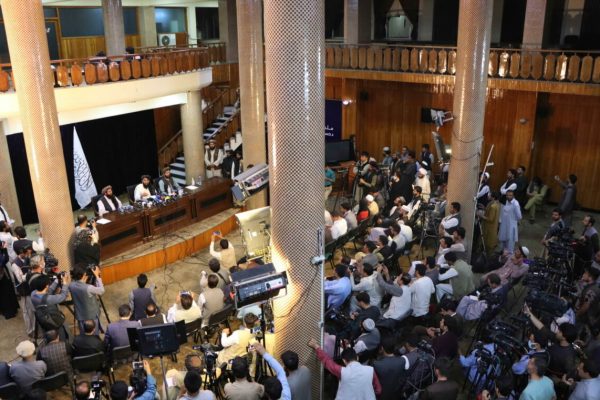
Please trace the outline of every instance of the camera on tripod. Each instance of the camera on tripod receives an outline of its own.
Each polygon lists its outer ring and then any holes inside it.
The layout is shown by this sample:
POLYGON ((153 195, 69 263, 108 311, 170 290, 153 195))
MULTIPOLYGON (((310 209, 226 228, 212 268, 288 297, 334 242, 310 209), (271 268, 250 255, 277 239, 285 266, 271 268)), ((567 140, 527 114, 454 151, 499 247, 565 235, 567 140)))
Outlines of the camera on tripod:
POLYGON ((90 394, 91 392, 90 398, 96 400, 100 400, 101 398, 102 393, 102 389, 106 387, 106 383, 102 380, 95 380, 90 383, 90 394))
POLYGON ((216 361, 218 356, 217 352, 215 350, 214 346, 209 343, 204 343, 200 345, 192 346, 193 350, 199 351, 203 353, 206 369, 209 372, 213 371, 216 365, 216 361))
POLYGON ((530 308, 536 312, 545 313, 555 317, 559 317, 565 314, 569 307, 568 303, 564 301, 556 295, 540 291, 536 289, 531 289, 527 295, 525 301, 530 308))

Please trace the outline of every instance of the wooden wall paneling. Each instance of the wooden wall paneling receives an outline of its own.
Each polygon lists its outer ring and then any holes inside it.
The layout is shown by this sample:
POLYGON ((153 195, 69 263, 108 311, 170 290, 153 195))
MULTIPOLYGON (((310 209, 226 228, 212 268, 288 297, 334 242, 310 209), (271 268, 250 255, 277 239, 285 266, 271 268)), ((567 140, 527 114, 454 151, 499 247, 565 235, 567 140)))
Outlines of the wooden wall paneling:
POLYGON ((578 178, 577 184, 578 188, 577 201, 582 207, 600 210, 600 191, 596 190, 600 185, 600 158, 597 153, 600 148, 600 137, 597 133, 597 127, 600 122, 600 97, 557 94, 540 94, 540 100, 538 108, 538 118, 536 122, 535 163, 533 168, 534 174, 538 176, 551 187, 551 201, 557 202, 560 198, 562 190, 553 180, 554 175, 558 175, 564 180, 570 173, 575 173, 578 178))
POLYGON ((335 47, 334 50, 334 65, 336 68, 340 68, 342 65, 342 58, 343 60, 342 49, 339 47, 335 47))
POLYGON ((0 92, 4 92, 8 91, 10 87, 9 80, 9 75, 6 71, 0 70, 0 92))
POLYGON ((342 84, 343 78, 326 78, 325 83, 325 98, 331 100, 342 100, 342 84))
MULTIPOLYGON (((87 36, 83 37, 60 37, 60 46, 61 56, 63 59, 82 58, 86 58, 94 56, 101 51, 106 51, 106 48, 104 36, 87 36)), ((140 35, 126 35, 125 38, 126 46, 135 47, 140 47, 141 41, 140 35)))
POLYGON ((180 105, 173 105, 175 106, 164 107, 153 109, 157 148, 159 149, 163 147, 177 132, 181 130, 181 126, 180 105))
POLYGON ((357 103, 359 95, 360 81, 352 79, 343 78, 341 84, 341 100, 350 100, 349 104, 342 107, 342 139, 350 139, 352 136, 357 134, 357 103))

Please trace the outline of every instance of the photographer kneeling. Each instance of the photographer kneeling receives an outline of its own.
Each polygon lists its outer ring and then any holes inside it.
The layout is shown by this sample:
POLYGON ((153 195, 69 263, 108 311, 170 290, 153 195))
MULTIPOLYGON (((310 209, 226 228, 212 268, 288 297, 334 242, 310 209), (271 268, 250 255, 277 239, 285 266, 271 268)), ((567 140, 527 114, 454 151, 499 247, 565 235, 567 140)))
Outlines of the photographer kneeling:
POLYGON ((111 386, 110 393, 110 398, 113 400, 125 400, 133 398, 143 400, 155 400, 157 389, 156 381, 152 374, 151 368, 149 363, 147 360, 143 360, 143 368, 135 368, 130 376, 130 384, 133 389, 133 396, 129 395, 127 382, 121 381, 117 381, 111 386))
POLYGON ((75 315, 81 332, 83 329, 83 323, 87 320, 94 320, 96 323, 96 334, 98 334, 100 329, 100 323, 99 319, 100 311, 100 305, 97 296, 101 296, 105 291, 100 274, 100 270, 98 266, 88 267, 84 264, 76 264, 71 271, 71 277, 72 283, 68 286, 73 300, 75 315))

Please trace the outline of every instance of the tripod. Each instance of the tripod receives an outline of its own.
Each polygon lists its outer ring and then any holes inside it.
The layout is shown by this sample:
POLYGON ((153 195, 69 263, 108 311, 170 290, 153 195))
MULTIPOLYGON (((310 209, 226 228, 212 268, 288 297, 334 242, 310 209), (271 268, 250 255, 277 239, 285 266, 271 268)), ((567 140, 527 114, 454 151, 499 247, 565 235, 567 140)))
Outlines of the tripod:
MULTIPOLYGON (((260 354, 256 353, 256 360, 255 381, 260 382, 264 377, 269 376, 273 376, 274 372, 269 365, 263 358, 260 354)), ((261 303, 260 331, 256 338, 259 343, 266 349, 266 339, 267 323, 265 315, 266 311, 265 305, 270 302, 268 301, 261 303)), ((270 303, 268 307, 272 310, 270 303)))
POLYGON ((427 239, 432 238, 434 239, 434 246, 437 247, 437 243, 439 239, 435 229, 435 223, 432 230, 433 234, 429 233, 430 228, 428 225, 433 222, 433 214, 429 211, 424 211, 420 213, 421 231, 421 235, 419 244, 419 248, 421 259, 424 257, 423 245, 427 239))
POLYGON ((336 193, 335 201, 332 210, 335 210, 337 206, 339 201, 340 195, 343 197, 346 197, 346 190, 348 173, 348 169, 347 168, 337 169, 337 173, 341 175, 341 182, 342 182, 341 186, 337 192, 336 193))

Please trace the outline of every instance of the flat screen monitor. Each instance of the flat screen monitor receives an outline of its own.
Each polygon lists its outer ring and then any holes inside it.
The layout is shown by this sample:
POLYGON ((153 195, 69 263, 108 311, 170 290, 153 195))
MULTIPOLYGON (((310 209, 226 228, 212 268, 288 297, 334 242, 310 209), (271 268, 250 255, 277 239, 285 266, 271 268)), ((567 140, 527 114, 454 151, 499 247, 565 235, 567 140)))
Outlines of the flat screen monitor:
POLYGON ((142 355, 147 356, 152 356, 170 354, 174 353, 179 350, 180 340, 175 324, 170 323, 166 324, 137 328, 137 334, 139 345, 139 350, 142 355))
POLYGON ((353 146, 351 140, 341 140, 343 141, 331 142, 326 142, 325 155, 325 159, 327 164, 333 164, 346 161, 354 160, 354 151, 353 146))

